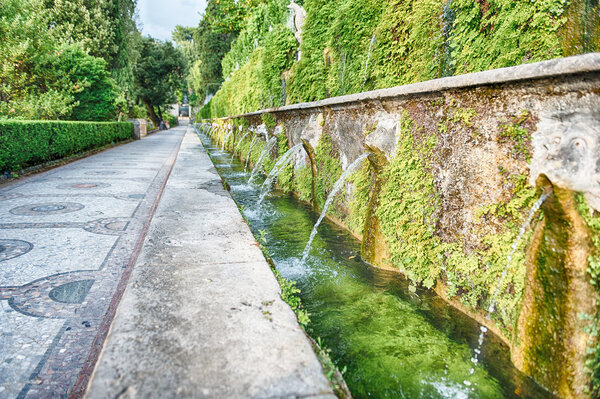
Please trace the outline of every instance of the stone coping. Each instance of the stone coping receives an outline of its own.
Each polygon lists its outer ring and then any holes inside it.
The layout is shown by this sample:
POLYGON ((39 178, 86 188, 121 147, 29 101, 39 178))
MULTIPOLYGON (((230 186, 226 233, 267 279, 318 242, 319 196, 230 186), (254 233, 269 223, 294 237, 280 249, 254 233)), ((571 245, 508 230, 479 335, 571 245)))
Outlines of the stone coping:
POLYGON ((316 109, 325 107, 340 106, 367 101, 391 99, 414 95, 420 95, 448 90, 517 82, 527 80, 537 80, 561 76, 596 73, 600 73, 600 52, 556 59, 534 63, 496 69, 436 79, 417 83, 329 98, 313 102, 301 103, 279 107, 266 109, 244 114, 214 119, 225 120, 235 118, 256 116, 265 113, 273 113, 308 110, 316 109))

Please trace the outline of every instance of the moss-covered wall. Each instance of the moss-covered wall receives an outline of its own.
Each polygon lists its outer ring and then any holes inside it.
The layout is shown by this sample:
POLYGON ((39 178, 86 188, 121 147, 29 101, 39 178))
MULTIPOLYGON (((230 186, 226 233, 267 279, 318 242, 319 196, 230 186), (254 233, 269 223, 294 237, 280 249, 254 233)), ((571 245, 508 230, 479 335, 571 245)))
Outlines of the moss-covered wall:
MULTIPOLYGON (((600 108, 600 75, 591 73, 583 79, 577 75, 531 81, 489 85, 319 107, 249 115, 247 122, 223 120, 218 123, 245 126, 240 132, 236 127, 227 144, 245 160, 254 134, 248 134, 242 143, 237 142, 249 128, 256 130, 261 125, 278 138, 266 171, 285 150, 302 142, 305 155, 279 177, 280 186, 320 209, 342 171, 366 150, 372 154, 355 170, 327 213, 363 240, 363 257, 375 265, 402 272, 416 284, 429 287, 498 334, 510 348, 517 366, 563 397, 585 397, 600 390, 600 348, 596 347, 598 285, 600 244, 600 212, 589 209, 582 194, 549 182, 531 185, 530 164, 536 155, 535 138, 546 133, 537 129, 539 125, 557 112, 593 113, 600 108), (541 209, 533 214, 531 224, 521 228, 544 190, 553 192, 541 209)), ((261 134, 250 154, 250 164, 255 163, 265 141, 261 134)), ((223 128, 214 136, 222 142, 229 128, 223 128)), ((595 129, 596 141, 600 142, 600 131, 595 129)))
POLYGON ((436 78, 523 64, 565 56, 600 51, 600 6, 597 0, 418 0, 308 0, 300 2, 307 12, 300 45, 295 39, 289 21, 288 0, 265 0, 249 9, 241 31, 222 63, 224 83, 213 99, 200 113, 205 117, 220 117, 301 102, 318 100, 335 96, 423 81, 436 78))

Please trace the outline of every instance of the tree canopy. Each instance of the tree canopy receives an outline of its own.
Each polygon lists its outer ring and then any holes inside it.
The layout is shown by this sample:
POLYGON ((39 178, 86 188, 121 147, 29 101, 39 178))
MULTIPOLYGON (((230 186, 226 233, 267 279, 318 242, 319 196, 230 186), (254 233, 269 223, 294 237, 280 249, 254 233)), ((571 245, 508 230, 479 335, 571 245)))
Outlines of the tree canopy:
POLYGON ((134 20, 135 0, 0 0, 0 118, 95 120, 116 120, 116 102, 119 97, 133 102, 133 78, 132 69, 138 55, 136 44, 140 38, 134 20))
POLYGON ((186 69, 186 64, 183 54, 174 47, 171 42, 162 42, 150 37, 143 37, 141 45, 141 56, 134 68, 134 74, 136 89, 136 94, 144 103, 147 107, 149 116, 156 125, 163 119, 160 107, 176 100, 175 95, 176 91, 183 88, 186 69))

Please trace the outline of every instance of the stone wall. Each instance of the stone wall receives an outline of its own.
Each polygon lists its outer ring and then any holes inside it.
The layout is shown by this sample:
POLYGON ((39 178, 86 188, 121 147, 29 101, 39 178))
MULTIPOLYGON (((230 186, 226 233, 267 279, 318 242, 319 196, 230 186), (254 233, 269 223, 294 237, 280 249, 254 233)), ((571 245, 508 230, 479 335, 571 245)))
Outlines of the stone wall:
POLYGON ((232 149, 240 146, 239 140, 250 130, 244 141, 278 135, 279 146, 272 153, 273 159, 300 142, 305 150, 281 186, 320 207, 343 170, 367 150, 371 155, 354 173, 328 215, 363 240, 362 257, 377 266, 397 270, 416 283, 429 287, 505 339, 516 366, 562 397, 586 397, 598 382, 583 370, 587 352, 598 349, 589 329, 597 326, 597 277, 600 267, 600 53, 435 80, 427 82, 267 110, 211 122, 224 133, 214 135, 222 140, 236 126, 226 143, 232 149), (539 212, 530 213, 543 194, 547 196, 539 212), (305 176, 313 177, 308 185, 305 176))

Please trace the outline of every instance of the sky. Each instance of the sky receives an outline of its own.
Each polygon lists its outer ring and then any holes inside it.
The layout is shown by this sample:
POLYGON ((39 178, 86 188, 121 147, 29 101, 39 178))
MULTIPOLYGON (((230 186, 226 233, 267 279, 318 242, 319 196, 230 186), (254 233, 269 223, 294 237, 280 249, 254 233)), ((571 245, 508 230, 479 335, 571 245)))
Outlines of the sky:
POLYGON ((206 0, 138 0, 139 22, 141 22, 142 32, 144 36, 149 35, 155 38, 163 40, 171 40, 171 34, 176 25, 191 26, 197 26, 200 19, 200 13, 203 12, 206 6, 206 0))

